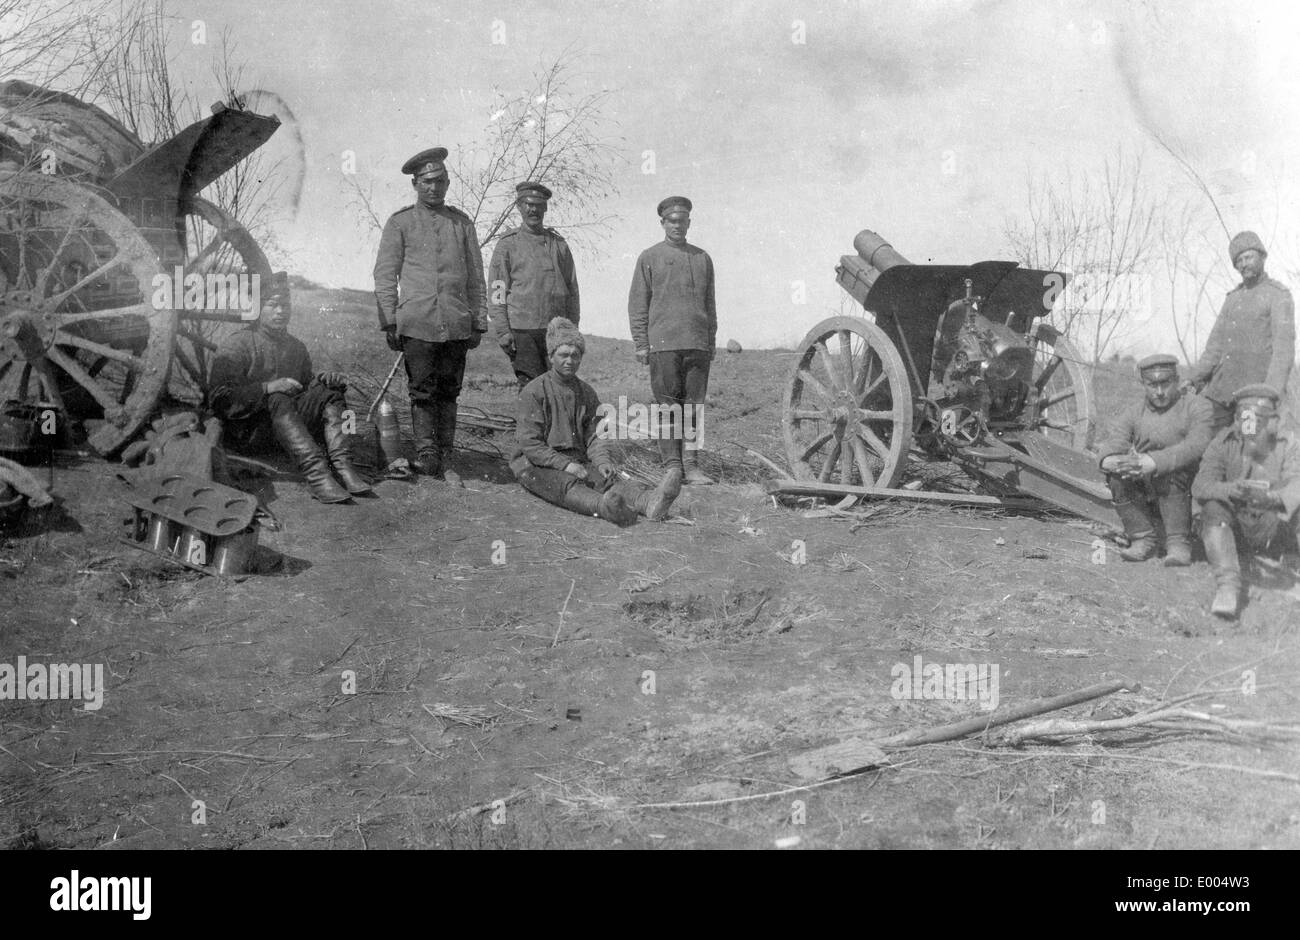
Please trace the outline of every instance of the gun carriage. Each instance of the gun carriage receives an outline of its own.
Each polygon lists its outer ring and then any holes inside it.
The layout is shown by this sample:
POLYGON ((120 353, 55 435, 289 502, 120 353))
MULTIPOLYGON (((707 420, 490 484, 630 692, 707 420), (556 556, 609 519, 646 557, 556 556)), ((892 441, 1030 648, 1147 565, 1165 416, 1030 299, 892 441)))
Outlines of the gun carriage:
POLYGON ((841 257, 836 280, 869 315, 832 317, 816 325, 800 344, 783 402, 783 433, 793 481, 775 481, 769 489, 789 494, 918 495, 897 489, 910 457, 954 463, 976 479, 992 498, 1033 497, 1101 523, 1118 527, 1108 489, 1089 448, 1096 415, 1087 370, 1065 337, 1044 320, 1068 279, 1063 273, 1026 269, 1011 261, 986 261, 971 265, 913 265, 876 233, 864 230, 854 239, 855 254, 841 257))
POLYGON ((119 451, 151 416, 164 396, 192 405, 205 404, 211 360, 221 335, 252 314, 232 295, 271 271, 259 244, 231 214, 197 194, 263 144, 279 126, 279 119, 217 104, 211 116, 190 125, 168 140, 149 146, 104 110, 73 97, 18 81, 0 82, 0 404, 9 409, 52 407, 87 418, 89 444, 103 456, 119 451))

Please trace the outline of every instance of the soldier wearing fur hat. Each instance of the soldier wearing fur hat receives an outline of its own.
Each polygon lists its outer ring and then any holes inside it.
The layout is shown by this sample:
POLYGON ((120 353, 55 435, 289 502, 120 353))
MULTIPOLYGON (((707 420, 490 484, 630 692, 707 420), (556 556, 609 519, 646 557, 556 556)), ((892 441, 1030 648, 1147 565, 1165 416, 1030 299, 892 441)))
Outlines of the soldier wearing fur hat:
POLYGON ((705 251, 687 242, 693 205, 687 197, 673 196, 660 201, 657 210, 666 239, 640 253, 633 275, 628 304, 630 327, 638 362, 649 366, 652 392, 657 403, 681 408, 663 410, 663 425, 658 430, 661 457, 666 467, 684 468, 686 484, 705 485, 715 482, 697 466, 697 451, 683 448, 689 431, 670 423, 675 414, 699 413, 705 400, 710 366, 715 354, 717 325, 713 262, 705 251))
POLYGON ((665 518, 681 487, 681 469, 669 469, 655 489, 625 478, 615 468, 607 439, 612 429, 602 426, 605 416, 596 392, 576 375, 585 351, 585 340, 575 326, 563 317, 549 321, 546 340, 551 369, 525 386, 519 396, 516 426, 517 446, 510 466, 519 482, 530 492, 555 505, 589 516, 596 516, 621 526, 633 523, 639 515, 659 521, 665 518))
POLYGON ((1259 236, 1251 231, 1242 231, 1231 239, 1229 253, 1233 265, 1241 275, 1243 281, 1228 294, 1201 356, 1188 378, 1188 383, 1214 404, 1216 431, 1232 424, 1233 410, 1231 404, 1233 391, 1248 384, 1264 383, 1284 394, 1296 353, 1293 297, 1285 285, 1266 276, 1264 268, 1267 252, 1259 236))
POLYGON ((409 387, 418 468, 427 475, 458 484, 459 477, 450 465, 456 428, 457 406, 468 351, 478 346, 488 325, 482 260, 475 225, 465 213, 444 203, 450 177, 445 165, 448 150, 438 146, 415 155, 402 166, 402 172, 410 175, 417 202, 393 214, 384 226, 374 271, 379 324, 391 349, 403 352, 409 387))
POLYGON ((288 274, 278 271, 261 290, 260 318, 223 339, 215 355, 210 375, 210 407, 223 424, 224 443, 236 449, 257 450, 274 441, 295 460, 315 499, 329 503, 348 501, 350 495, 368 493, 371 489, 352 466, 344 425, 346 377, 338 372, 315 373, 304 343, 287 332, 292 313, 288 274), (317 439, 324 443, 325 453, 318 447, 317 439))
POLYGON ((540 182, 528 181, 516 185, 516 205, 522 221, 521 227, 507 231, 496 243, 489 267, 489 309, 499 345, 510 359, 520 388, 549 369, 546 348, 546 326, 555 318, 564 317, 576 325, 580 322, 579 289, 572 255, 566 242, 555 230, 543 225, 552 191, 540 182))
POLYGON ((1279 391, 1265 384, 1254 384, 1238 389, 1234 395, 1235 420, 1233 426, 1219 434, 1205 452, 1191 491, 1201 506, 1201 537, 1216 580, 1216 592, 1211 607, 1212 613, 1229 619, 1236 616, 1241 585, 1238 545, 1243 545, 1250 551, 1278 556, 1295 553, 1297 529, 1300 517, 1300 440, 1279 431, 1279 391))
POLYGON ((1179 393, 1178 360, 1171 355, 1157 354, 1138 362, 1145 400, 1124 411, 1109 435, 1099 448, 1101 469, 1106 473, 1116 509, 1131 544, 1120 553, 1126 561, 1142 561, 1153 557, 1157 551, 1156 521, 1163 527, 1166 566, 1185 566, 1191 564, 1191 485, 1198 462, 1212 438, 1212 407, 1206 399, 1179 393))

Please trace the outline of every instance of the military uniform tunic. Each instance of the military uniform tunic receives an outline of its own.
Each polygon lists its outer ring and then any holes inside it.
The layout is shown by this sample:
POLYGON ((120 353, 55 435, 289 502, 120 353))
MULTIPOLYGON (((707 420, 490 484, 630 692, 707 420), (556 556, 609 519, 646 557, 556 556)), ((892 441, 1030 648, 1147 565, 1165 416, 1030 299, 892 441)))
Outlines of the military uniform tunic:
POLYGON ((1189 377, 1196 385, 1209 380, 1201 394, 1225 406, 1230 406, 1234 391, 1246 385, 1262 382, 1280 391, 1284 390, 1296 353, 1294 307, 1290 291, 1281 282, 1262 276, 1253 286, 1241 284, 1228 293, 1201 357, 1189 377))
POLYGON ((511 230, 501 237, 494 249, 489 269, 489 309, 499 337, 504 337, 510 330, 544 330, 552 319, 565 316, 576 325, 580 322, 579 290, 572 255, 566 241, 552 229, 546 228, 539 234, 533 234, 524 229, 511 230))
POLYGON ((473 331, 487 331, 486 298, 481 254, 473 221, 461 211, 447 206, 430 208, 418 203, 394 213, 385 224, 374 269, 375 292, 381 329, 395 323, 399 335, 433 343, 469 339, 473 331))
POLYGON ((665 241, 641 252, 635 267, 628 302, 630 329, 636 350, 654 353, 683 350, 713 350, 716 343, 717 322, 713 262, 705 251, 691 244, 675 245, 665 241))
POLYGON ((1150 455, 1155 464, 1155 476, 1162 476, 1175 471, 1194 469, 1212 439, 1212 407, 1204 398, 1183 393, 1177 401, 1162 411, 1154 410, 1146 400, 1123 411, 1108 437, 1097 450, 1102 461, 1109 456, 1128 453, 1131 446, 1137 453, 1150 455))
POLYGON ((305 389, 310 385, 313 375, 310 355, 301 340, 287 333, 272 333, 264 331, 256 324, 251 324, 232 334, 223 341, 214 358, 210 374, 211 406, 216 416, 226 420, 245 420, 259 413, 266 403, 265 383, 280 378, 293 378, 305 389))

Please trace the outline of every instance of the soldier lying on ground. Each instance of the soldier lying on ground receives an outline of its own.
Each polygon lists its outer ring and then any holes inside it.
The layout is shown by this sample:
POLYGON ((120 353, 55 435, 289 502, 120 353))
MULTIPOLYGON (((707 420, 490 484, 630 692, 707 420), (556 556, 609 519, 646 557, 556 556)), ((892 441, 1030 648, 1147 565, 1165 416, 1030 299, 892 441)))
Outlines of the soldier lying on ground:
POLYGON ((1191 492, 1201 505, 1201 537, 1215 576, 1217 588, 1210 611, 1226 619, 1236 617, 1241 585, 1238 539, 1251 551, 1276 557, 1296 553, 1300 502, 1300 440, 1289 434, 1279 433, 1279 393, 1268 385, 1256 384, 1239 389, 1233 397, 1236 412, 1233 426, 1219 434, 1205 452, 1191 492))
POLYGON ((314 498, 325 503, 347 502, 352 494, 364 494, 372 490, 352 466, 343 424, 345 377, 337 372, 314 373, 309 355, 302 341, 287 332, 292 313, 287 273, 274 273, 268 290, 264 285, 259 319, 226 338, 217 351, 210 377, 212 411, 222 420, 224 443, 235 450, 265 449, 273 440, 295 460, 314 498), (330 471, 331 464, 346 488, 340 487, 330 471), (322 437, 329 460, 316 443, 322 437))
POLYGON ((614 466, 607 441, 598 433, 600 402, 595 390, 575 376, 585 352, 585 339, 567 318, 556 318, 548 324, 546 342, 550 369, 524 387, 520 394, 516 424, 517 446, 510 467, 523 487, 548 502, 585 515, 596 516, 619 525, 629 525, 640 515, 662 522, 680 490, 683 475, 680 467, 671 467, 654 489, 637 482, 623 479, 614 466))
POLYGON ((1191 564, 1191 486, 1197 464, 1212 438, 1212 407, 1205 398, 1179 394, 1177 359, 1168 355, 1152 355, 1138 364, 1145 395, 1144 401, 1126 410, 1099 451, 1116 508, 1131 544, 1120 553, 1126 561, 1143 561, 1157 554, 1154 519, 1163 522, 1166 566, 1185 566, 1191 564))

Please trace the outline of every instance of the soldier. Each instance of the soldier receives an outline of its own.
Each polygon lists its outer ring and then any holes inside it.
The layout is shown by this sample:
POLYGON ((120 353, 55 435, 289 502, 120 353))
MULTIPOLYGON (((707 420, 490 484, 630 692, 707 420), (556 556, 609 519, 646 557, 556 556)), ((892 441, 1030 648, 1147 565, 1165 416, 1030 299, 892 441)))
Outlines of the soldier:
POLYGON ((585 338, 569 320, 557 317, 549 323, 545 336, 550 370, 530 382, 520 393, 516 426, 517 448, 509 466, 523 487, 550 503, 588 516, 596 516, 621 526, 630 524, 640 515, 658 521, 665 519, 682 483, 681 468, 670 468, 655 489, 621 478, 614 465, 600 425, 604 417, 597 393, 576 375, 585 351, 585 338))
POLYGON ((1295 355, 1295 329, 1293 300, 1286 286, 1265 275, 1264 265, 1267 253, 1261 240, 1253 231, 1242 231, 1231 239, 1229 251, 1232 264, 1242 275, 1242 283, 1228 293, 1200 359, 1188 378, 1188 383, 1213 403, 1216 432, 1233 422, 1232 391, 1247 384, 1264 383, 1284 394, 1295 355))
POLYGON ((1265 384, 1252 384, 1234 393, 1235 421, 1232 427, 1220 433, 1206 450, 1191 491, 1201 506, 1202 541, 1215 575, 1217 589, 1210 609, 1215 615, 1230 619, 1236 616, 1241 583, 1237 541, 1239 537, 1252 552, 1277 555, 1296 552, 1297 527, 1300 521, 1300 440, 1289 434, 1279 433, 1279 391, 1265 384))
POLYGON ((1110 436, 1099 448, 1101 469, 1106 473, 1116 508, 1131 544, 1119 554, 1127 561, 1144 561, 1157 552, 1153 517, 1163 521, 1166 566, 1188 566, 1191 562, 1191 485, 1198 462, 1212 438, 1212 407, 1205 398, 1179 394, 1177 359, 1170 355, 1152 355, 1139 362, 1139 372, 1145 395, 1144 401, 1129 408, 1120 417, 1110 436))
POLYGON ((402 165, 402 172, 411 175, 417 202, 393 214, 383 228, 374 274, 379 323, 390 348, 404 353, 409 388, 418 469, 427 475, 459 485, 461 477, 450 467, 457 420, 457 404, 468 351, 478 346, 487 327, 485 290, 481 255, 474 223, 464 212, 443 204, 450 179, 444 163, 448 150, 439 146, 419 153, 402 165))
MULTIPOLYGON (((694 418, 697 433, 702 424, 702 414, 711 362, 714 358, 717 326, 713 264, 707 252, 686 242, 692 204, 688 198, 677 196, 664 199, 657 208, 666 240, 640 253, 633 275, 628 304, 630 325, 638 363, 649 365, 652 393, 660 405, 674 405, 694 418)), ((685 469, 685 483, 702 486, 715 482, 698 467, 696 450, 683 447, 688 430, 672 420, 672 412, 663 408, 658 432, 661 457, 668 468, 685 469)))
POLYGON ((260 318, 224 339, 215 355, 210 376, 212 411, 222 420, 224 440, 235 449, 259 449, 274 439, 296 462, 314 498, 325 503, 343 502, 372 490, 352 466, 343 423, 345 378, 340 372, 313 373, 311 359, 302 341, 287 333, 292 314, 287 272, 276 272, 261 292, 260 318), (317 446, 316 437, 322 437, 329 460, 317 446), (329 471, 331 465, 346 489, 342 488, 329 471))
POLYGON ((577 326, 580 321, 579 291, 572 255, 566 242, 556 231, 543 225, 551 190, 539 182, 518 183, 516 203, 523 225, 505 233, 496 244, 489 267, 490 313, 495 324, 498 342, 512 363, 520 388, 549 369, 546 348, 546 326, 553 318, 564 317, 577 326))

